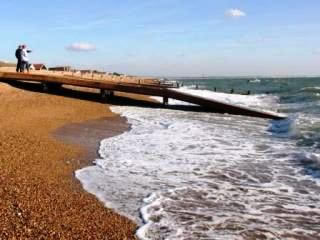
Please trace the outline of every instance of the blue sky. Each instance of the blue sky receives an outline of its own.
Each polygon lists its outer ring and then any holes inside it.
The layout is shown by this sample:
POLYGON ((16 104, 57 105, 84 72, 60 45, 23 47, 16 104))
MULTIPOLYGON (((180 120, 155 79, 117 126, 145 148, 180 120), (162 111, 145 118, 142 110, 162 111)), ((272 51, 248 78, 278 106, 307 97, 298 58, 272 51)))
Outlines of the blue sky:
POLYGON ((0 59, 15 61, 14 52, 19 43, 25 43, 33 52, 30 56, 30 61, 34 63, 42 62, 52 66, 65 64, 81 68, 92 68, 138 75, 184 76, 209 75, 320 75, 320 0, 314 0, 197 0, 124 0, 118 1, 88 0, 67 1, 63 0, 41 1, 30 0, 26 1, 11 0, 1 2, 1 20, 0 59))

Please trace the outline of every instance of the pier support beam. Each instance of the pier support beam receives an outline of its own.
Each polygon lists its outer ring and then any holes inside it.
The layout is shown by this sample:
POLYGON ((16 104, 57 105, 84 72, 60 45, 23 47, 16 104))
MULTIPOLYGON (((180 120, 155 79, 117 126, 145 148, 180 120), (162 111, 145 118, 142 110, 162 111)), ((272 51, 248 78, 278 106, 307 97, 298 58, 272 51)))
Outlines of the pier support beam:
POLYGON ((43 82, 45 83, 40 84, 42 85, 42 89, 44 92, 48 92, 49 91, 49 87, 47 83, 43 82))
POLYGON ((62 84, 58 83, 54 83, 42 82, 42 90, 45 92, 53 91, 57 90, 61 88, 62 84))
POLYGON ((102 100, 106 100, 110 99, 114 96, 114 92, 112 91, 111 91, 104 89, 100 89, 100 96, 102 100))
POLYGON ((168 105, 169 98, 165 96, 164 98, 163 96, 163 104, 164 106, 168 105))

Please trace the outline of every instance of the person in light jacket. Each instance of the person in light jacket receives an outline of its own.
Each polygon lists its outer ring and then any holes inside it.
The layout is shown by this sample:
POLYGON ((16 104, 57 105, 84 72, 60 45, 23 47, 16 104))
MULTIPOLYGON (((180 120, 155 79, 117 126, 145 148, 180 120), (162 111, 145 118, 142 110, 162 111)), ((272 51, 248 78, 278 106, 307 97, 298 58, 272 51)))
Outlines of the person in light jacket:
POLYGON ((23 73, 26 68, 28 73, 29 73, 30 67, 28 55, 29 52, 30 54, 31 50, 27 50, 26 45, 22 45, 21 58, 22 71, 23 73))

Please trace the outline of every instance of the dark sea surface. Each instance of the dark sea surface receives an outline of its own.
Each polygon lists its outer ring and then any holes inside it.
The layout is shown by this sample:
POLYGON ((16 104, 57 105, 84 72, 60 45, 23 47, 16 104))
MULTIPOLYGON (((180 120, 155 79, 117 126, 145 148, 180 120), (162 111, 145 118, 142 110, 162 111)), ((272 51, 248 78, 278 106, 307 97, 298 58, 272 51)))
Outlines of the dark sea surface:
MULTIPOLYGON (((175 110, 168 108, 157 109, 129 106, 113 106, 112 110, 127 118, 132 127, 130 131, 118 136, 102 140, 100 147, 100 158, 95 160, 95 165, 77 171, 76 175, 86 190, 94 194, 108 206, 137 221, 140 225, 136 235, 141 239, 221 239, 225 240, 280 239, 320 239, 320 78, 182 78, 176 79, 182 88, 176 90, 225 102, 260 110, 276 112, 287 115, 287 119, 279 121, 223 114, 175 110)), ((169 105, 189 105, 171 99, 169 105)))

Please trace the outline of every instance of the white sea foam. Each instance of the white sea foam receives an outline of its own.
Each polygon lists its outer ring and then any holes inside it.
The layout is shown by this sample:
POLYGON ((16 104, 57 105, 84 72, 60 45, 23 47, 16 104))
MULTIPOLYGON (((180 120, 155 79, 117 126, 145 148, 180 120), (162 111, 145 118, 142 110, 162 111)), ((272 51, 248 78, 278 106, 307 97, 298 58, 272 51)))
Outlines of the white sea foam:
POLYGON ((260 83, 261 81, 262 80, 255 78, 257 79, 249 80, 250 83, 260 83))
POLYGON ((304 87, 306 88, 302 88, 301 91, 306 92, 320 93, 320 87, 304 87))
POLYGON ((283 120, 272 120, 269 126, 268 131, 275 135, 279 137, 283 137, 287 138, 288 137, 292 137, 297 136, 299 132, 297 127, 296 124, 296 120, 298 117, 297 115, 293 115, 283 120))
MULTIPOLYGON (((263 94, 259 95, 250 95, 232 94, 217 92, 213 92, 209 90, 204 90, 190 89, 186 87, 185 87, 174 90, 180 92, 215 100, 226 103, 242 106, 248 107, 252 107, 260 110, 264 110, 275 111, 276 108, 277 110, 279 98, 276 96, 263 94)), ((189 103, 184 102, 173 99, 169 99, 169 104, 174 105, 181 105, 179 104, 189 105, 189 103)), ((162 101, 161 97, 152 97, 157 100, 162 101)))
POLYGON ((320 171, 320 154, 307 152, 302 152, 296 155, 297 160, 298 160, 305 166, 310 167, 319 171, 320 171))
MULTIPOLYGON (((300 152, 297 148, 294 139, 279 138, 267 133, 268 121, 263 119, 207 113, 175 111, 177 110, 116 106, 111 109, 127 118, 132 127, 130 131, 115 137, 103 140, 99 151, 101 158, 95 161, 96 165, 77 171, 76 176, 82 183, 86 190, 96 195, 108 205, 140 222, 141 228, 136 232, 140 239, 253 239, 259 235, 270 240, 291 234, 314 235, 320 232, 318 224, 320 217, 320 190, 319 181, 302 172, 303 166, 297 166, 297 157, 300 152)), ((249 106, 266 106, 275 100, 270 96, 245 96, 218 94, 222 98, 249 106)), ((275 133, 288 133, 292 122, 272 124, 277 126, 270 130, 275 133)), ((202 96, 217 97, 216 93, 195 90, 202 96)), ((309 159, 317 160, 315 152, 309 159)))

